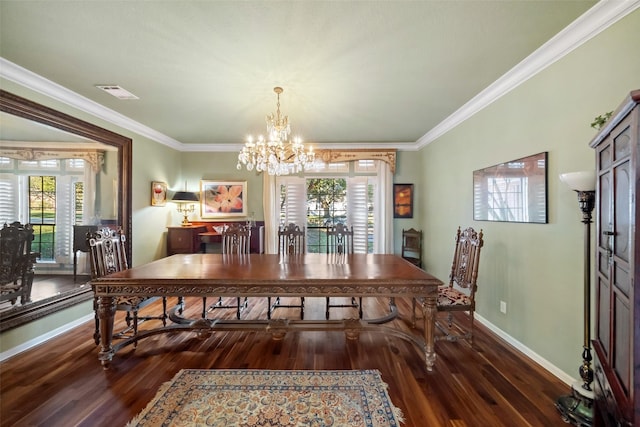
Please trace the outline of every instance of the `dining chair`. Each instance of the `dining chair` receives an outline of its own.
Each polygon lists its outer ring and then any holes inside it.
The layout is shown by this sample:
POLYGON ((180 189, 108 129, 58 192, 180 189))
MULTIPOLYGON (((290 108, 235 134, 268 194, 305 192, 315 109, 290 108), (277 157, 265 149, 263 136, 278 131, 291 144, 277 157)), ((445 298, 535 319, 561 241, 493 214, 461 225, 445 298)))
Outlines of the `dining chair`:
POLYGON ((402 232, 402 238, 401 255, 404 259, 421 268, 422 266, 422 238, 423 234, 421 230, 415 230, 413 227, 407 230, 403 229, 402 232))
POLYGON ((33 226, 16 221, 9 224, 5 223, 0 232, 0 302, 9 301, 12 307, 16 305, 19 297, 21 306, 31 301, 31 293, 34 276, 34 266, 40 254, 36 252, 32 252, 31 247, 34 236, 33 226))
MULTIPOLYGON (((239 256, 248 255, 250 251, 251 228, 243 223, 235 222, 237 223, 230 223, 222 232, 222 255, 239 256)), ((248 298, 235 297, 237 303, 225 303, 222 297, 218 297, 217 301, 207 308, 206 297, 203 297, 203 311, 202 316, 206 318, 206 313, 218 309, 235 309, 237 319, 240 319, 241 313, 248 305, 248 298)))
MULTIPOLYGON (((306 239, 305 226, 301 227, 293 223, 286 225, 281 225, 278 230, 278 255, 285 257, 292 255, 306 254, 306 239)), ((300 304, 282 304, 280 298, 276 296, 273 304, 270 302, 272 297, 268 297, 268 309, 267 316, 270 320, 273 311, 279 308, 300 308, 300 318, 304 320, 304 297, 300 297, 300 304)))
MULTIPOLYGON (((446 325, 442 325, 438 320, 435 325, 444 333, 444 337, 436 337, 436 339, 446 339, 450 341, 455 341, 459 339, 466 339, 472 346, 473 342, 474 314, 475 310, 475 295, 477 291, 477 281, 481 249, 484 243, 483 238, 483 231, 477 232, 471 227, 462 230, 459 226, 455 238, 455 246, 449 284, 438 287, 437 306, 437 311, 447 313, 446 325), (457 328, 454 328, 453 312, 468 312, 470 324, 468 330, 464 329, 462 325, 456 324, 457 328)), ((413 303, 413 317, 415 322, 416 299, 413 303)))
MULTIPOLYGON (((120 228, 116 229, 105 227, 93 231, 89 231, 86 236, 91 268, 91 277, 94 279, 127 269, 128 263, 125 248, 126 237, 120 228)), ((125 311, 127 328, 114 334, 113 338, 134 338, 134 348, 137 344, 138 325, 146 320, 156 319, 162 321, 164 326, 166 326, 167 313, 166 308, 166 298, 162 298, 163 304, 163 310, 161 315, 139 316, 139 310, 161 297, 117 296, 115 303, 116 310, 125 311)), ((98 297, 94 297, 94 304, 95 326, 94 339, 97 346, 100 342, 100 336, 98 312, 98 297)))
MULTIPOLYGON (((338 223, 327 230, 327 254, 332 254, 338 256, 344 256, 353 254, 354 250, 353 241, 353 227, 350 228, 343 224, 338 223)), ((357 302, 356 297, 350 297, 350 303, 345 304, 343 303, 331 303, 330 297, 326 297, 326 306, 325 315, 328 320, 330 316, 330 308, 358 308, 359 317, 361 320, 363 316, 362 305, 362 298, 361 296, 357 302)))

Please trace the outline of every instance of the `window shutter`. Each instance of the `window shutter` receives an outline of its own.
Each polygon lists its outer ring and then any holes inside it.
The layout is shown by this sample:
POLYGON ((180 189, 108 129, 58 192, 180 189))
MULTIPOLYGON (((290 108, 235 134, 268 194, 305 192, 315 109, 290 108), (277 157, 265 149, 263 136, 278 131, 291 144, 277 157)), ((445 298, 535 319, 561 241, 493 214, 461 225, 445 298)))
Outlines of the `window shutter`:
POLYGON ((19 190, 18 185, 18 178, 15 174, 2 173, 0 176, 0 226, 6 223, 10 223, 19 220, 18 211, 19 202, 18 201, 19 190))
POLYGON ((277 188, 283 189, 282 194, 283 200, 281 200, 281 223, 286 224, 293 223, 302 227, 306 227, 307 223, 306 212, 306 179, 297 177, 284 177, 277 180, 277 188))
POLYGON ((351 177, 347 179, 347 222, 353 227, 354 235, 354 253, 367 253, 367 244, 368 237, 367 228, 368 216, 367 199, 368 201, 367 193, 368 181, 367 177, 351 177))
POLYGON ((56 214, 55 243, 54 256, 57 263, 71 263, 72 241, 72 222, 74 215, 74 188, 72 176, 58 176, 56 179, 56 214))

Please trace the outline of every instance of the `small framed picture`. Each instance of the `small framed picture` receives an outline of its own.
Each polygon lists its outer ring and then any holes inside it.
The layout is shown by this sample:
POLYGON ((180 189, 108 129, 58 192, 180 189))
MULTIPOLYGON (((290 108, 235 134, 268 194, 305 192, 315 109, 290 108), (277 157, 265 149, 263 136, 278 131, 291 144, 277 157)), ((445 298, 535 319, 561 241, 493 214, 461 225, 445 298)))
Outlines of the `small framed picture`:
POLYGON ((211 181, 203 180, 201 183, 201 193, 200 197, 201 209, 201 218, 205 219, 231 217, 247 217, 247 181, 211 181))
POLYGON ((393 198, 394 218, 413 218, 413 184, 394 184, 393 198))
POLYGON ((156 181, 152 181, 151 188, 151 206, 165 206, 167 199, 167 184, 164 182, 156 181))

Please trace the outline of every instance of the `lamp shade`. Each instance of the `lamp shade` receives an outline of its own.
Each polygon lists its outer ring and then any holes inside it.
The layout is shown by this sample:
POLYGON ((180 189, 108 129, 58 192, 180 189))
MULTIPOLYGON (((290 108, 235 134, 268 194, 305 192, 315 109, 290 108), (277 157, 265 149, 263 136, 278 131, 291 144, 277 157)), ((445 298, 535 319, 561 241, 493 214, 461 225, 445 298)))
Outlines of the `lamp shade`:
POLYGON ((560 174, 560 179, 573 190, 578 191, 595 191, 596 183, 595 171, 580 171, 578 172, 573 172, 560 174))
POLYGON ((185 191, 177 191, 174 195, 172 199, 173 202, 197 202, 199 199, 197 195, 193 192, 185 191))

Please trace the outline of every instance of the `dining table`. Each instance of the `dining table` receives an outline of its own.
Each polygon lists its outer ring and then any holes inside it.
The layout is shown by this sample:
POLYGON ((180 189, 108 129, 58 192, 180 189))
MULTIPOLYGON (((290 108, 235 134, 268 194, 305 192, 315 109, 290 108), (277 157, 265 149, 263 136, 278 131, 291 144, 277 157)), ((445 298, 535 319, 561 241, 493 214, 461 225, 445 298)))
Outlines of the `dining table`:
POLYGON ((432 372, 436 358, 434 346, 437 288, 443 284, 440 280, 397 255, 387 254, 327 254, 311 253, 295 255, 258 254, 232 255, 195 253, 174 255, 91 280, 91 285, 96 297, 95 311, 99 323, 100 347, 98 357, 104 369, 108 369, 117 351, 148 336, 173 331, 191 331, 204 338, 217 331, 266 331, 275 339, 281 339, 290 331, 344 330, 347 339, 357 339, 361 332, 369 331, 386 333, 413 343, 421 352, 424 357, 426 369, 432 372), (171 323, 161 327, 140 330, 136 336, 114 341, 113 334, 116 297, 178 297, 179 302, 190 297, 389 297, 389 314, 381 318, 371 319, 358 318, 309 320, 301 319, 240 319, 206 318, 187 319, 177 315, 178 305, 174 308, 171 323), (395 300, 399 297, 413 298, 421 308, 425 325, 420 333, 399 327, 390 321, 398 315, 395 300))

